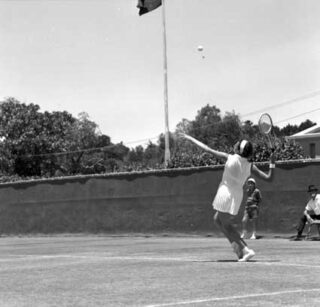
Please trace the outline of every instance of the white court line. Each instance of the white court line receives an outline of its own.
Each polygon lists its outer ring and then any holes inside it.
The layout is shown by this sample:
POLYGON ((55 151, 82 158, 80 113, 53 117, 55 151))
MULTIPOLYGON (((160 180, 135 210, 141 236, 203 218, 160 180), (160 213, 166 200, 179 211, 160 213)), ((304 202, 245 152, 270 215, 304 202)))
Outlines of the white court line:
POLYGON ((315 268, 315 269, 320 268, 320 265, 305 264, 299 263, 270 262, 261 260, 239 263, 235 261, 226 262, 209 259, 204 259, 188 257, 163 257, 137 256, 121 256, 103 255, 97 256, 93 254, 82 255, 72 254, 61 254, 59 255, 14 255, 14 258, 0 258, 0 262, 14 262, 24 260, 31 260, 62 259, 62 258, 69 259, 101 260, 110 261, 150 261, 169 262, 167 261, 184 262, 195 262, 199 263, 204 262, 221 265, 226 264, 230 265, 231 264, 242 266, 243 265, 251 265, 282 266, 302 267, 315 268))
POLYGON ((199 262, 204 261, 194 258, 184 258, 162 257, 157 257, 135 256, 111 256, 81 255, 61 254, 59 255, 16 255, 12 258, 0 258, 0 262, 15 262, 29 260, 31 261, 36 260, 66 259, 96 260, 105 261, 148 261, 169 262, 171 261, 176 262, 195 262, 195 261, 199 262))
POLYGON ((250 261, 248 262, 242 262, 242 264, 247 265, 257 264, 258 265, 275 266, 286 266, 301 267, 316 268, 320 268, 320 265, 305 264, 297 263, 291 263, 273 262, 260 261, 252 262, 254 261, 250 261))
POLYGON ((261 293, 244 295, 234 296, 215 298, 214 297, 205 299, 201 299, 185 301, 173 302, 169 303, 157 304, 147 305, 144 307, 160 307, 173 306, 184 305, 205 303, 221 301, 233 300, 238 299, 255 298, 260 297, 273 296, 287 294, 299 293, 316 292, 320 291, 320 287, 316 289, 302 289, 292 290, 273 292, 265 293, 261 293))

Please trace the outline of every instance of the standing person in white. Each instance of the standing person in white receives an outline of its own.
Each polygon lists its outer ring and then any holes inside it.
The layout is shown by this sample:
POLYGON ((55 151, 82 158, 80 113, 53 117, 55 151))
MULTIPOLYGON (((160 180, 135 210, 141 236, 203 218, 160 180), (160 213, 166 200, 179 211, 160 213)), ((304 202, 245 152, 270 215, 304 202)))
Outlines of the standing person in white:
POLYGON ((233 223, 234 218, 238 213, 243 197, 243 187, 247 179, 251 175, 251 171, 265 180, 270 180, 272 176, 274 167, 275 167, 273 154, 271 154, 271 160, 268 174, 267 172, 266 174, 250 161, 253 154, 253 146, 248 140, 242 140, 236 143, 234 147, 235 154, 230 154, 212 149, 206 145, 186 134, 179 134, 183 137, 189 140, 201 148, 209 152, 219 159, 226 161, 222 179, 213 202, 213 207, 216 211, 214 218, 216 224, 224 234, 231 244, 234 251, 237 255, 240 262, 248 261, 256 254, 253 250, 248 248, 246 243, 240 236, 240 234, 234 226, 233 223))

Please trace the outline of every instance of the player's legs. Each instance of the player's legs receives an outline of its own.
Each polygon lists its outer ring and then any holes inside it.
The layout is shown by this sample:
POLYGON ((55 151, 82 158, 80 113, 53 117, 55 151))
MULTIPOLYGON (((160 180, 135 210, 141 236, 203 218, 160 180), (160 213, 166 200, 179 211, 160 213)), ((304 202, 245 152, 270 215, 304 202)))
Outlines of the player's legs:
POLYGON ((242 221, 242 231, 241 238, 246 238, 247 234, 247 226, 249 218, 247 209, 245 209, 244 215, 242 221))
POLYGON ((250 218, 252 225, 252 237, 251 235, 250 239, 256 239, 257 220, 258 216, 258 210, 259 209, 256 208, 252 209, 251 216, 251 220, 250 218))
POLYGON ((303 230, 304 230, 305 225, 307 221, 307 219, 305 215, 304 214, 301 218, 297 227, 297 237, 301 237, 302 235, 303 230))
POLYGON ((214 220, 216 224, 226 236, 227 238, 230 242, 239 241, 244 242, 240 237, 239 233, 233 225, 233 217, 231 214, 217 211, 214 216, 214 220))
POLYGON ((247 259, 242 261, 246 261, 249 259, 254 255, 254 251, 247 249, 247 245, 243 239, 241 239, 240 235, 236 228, 234 227, 233 222, 234 216, 228 213, 221 212, 217 211, 214 216, 214 220, 217 226, 219 227, 231 244, 234 251, 237 255, 239 259, 245 259, 243 258, 247 259), (250 254, 250 258, 245 258, 249 254, 250 254))
MULTIPOLYGON (((313 219, 318 220, 320 220, 320 215, 315 215, 313 219)), ((318 233, 320 237, 320 224, 318 224, 318 228, 317 226, 318 230, 318 233)))
POLYGON ((252 229, 252 237, 251 235, 250 239, 256 239, 256 218, 252 218, 254 219, 251 219, 252 229))
POLYGON ((221 212, 217 211, 214 215, 214 222, 229 241, 229 237, 228 233, 224 227, 224 226, 220 218, 221 212))
POLYGON ((227 218, 229 218, 230 214, 225 213, 217 211, 214 215, 214 222, 225 236, 228 240, 230 243, 232 247, 234 252, 235 252, 239 259, 241 259, 243 256, 242 248, 238 247, 240 246, 234 242, 233 241, 228 231, 225 226, 226 222, 224 217, 223 219, 223 215, 227 215, 227 218))

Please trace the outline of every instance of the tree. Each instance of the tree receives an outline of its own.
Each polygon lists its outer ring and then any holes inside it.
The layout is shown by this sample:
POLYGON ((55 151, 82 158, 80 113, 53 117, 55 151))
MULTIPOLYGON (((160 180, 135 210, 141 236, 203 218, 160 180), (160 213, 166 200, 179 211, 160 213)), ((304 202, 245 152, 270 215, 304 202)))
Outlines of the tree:
MULTIPOLYGON (((241 139, 247 139, 251 141, 255 144, 255 153, 253 159, 255 161, 269 161, 270 149, 266 137, 259 132, 259 127, 250 121, 241 122, 239 116, 234 112, 227 112, 222 118, 218 107, 207 105, 199 111, 195 119, 191 121, 185 119, 177 125, 176 132, 184 132, 193 136, 209 146, 218 150, 222 150, 226 152, 232 152, 234 144, 241 139)), ((176 149, 172 156, 171 167, 184 167, 208 165, 212 165, 221 163, 210 156, 184 140, 178 139, 176 149)), ((286 159, 300 159, 304 157, 302 149, 295 144, 289 144, 281 135, 281 130, 276 125, 273 130, 275 137, 277 159, 281 160, 286 159)), ((289 126, 289 128, 298 130, 306 127, 312 125, 312 122, 307 121, 300 127, 289 126)))
POLYGON ((249 120, 248 120, 244 122, 241 127, 243 138, 249 140, 255 140, 259 134, 259 130, 258 126, 253 124, 254 123, 249 120))
MULTIPOLYGON (((41 177, 125 171, 155 169, 163 167, 165 143, 164 134, 160 134, 156 144, 149 142, 146 148, 139 146, 131 150, 121 143, 117 144, 112 143, 110 137, 101 133, 97 124, 92 121, 87 113, 83 112, 76 118, 67 112, 40 112, 39 105, 21 103, 11 96, 0 103, 0 167, 2 175, 26 177, 34 176, 41 177)), ((251 140, 255 145, 255 152, 254 161, 268 161, 270 153, 266 139, 259 131, 258 126, 249 121, 241 122, 239 116, 233 111, 221 116, 220 111, 217 107, 208 104, 197 112, 194 120, 183 119, 177 126, 174 134, 170 133, 169 142, 172 159, 168 167, 183 167, 213 165, 221 163, 209 154, 183 139, 176 137, 176 133, 183 132, 191 135, 213 148, 232 153, 235 142, 242 138, 251 140)), ((298 126, 288 125, 281 129, 275 126, 273 131, 276 135, 276 155, 278 160, 304 158, 302 148, 295 144, 287 142, 283 136, 298 132, 314 125, 313 121, 307 120, 298 126)))
POLYGON ((0 107, 2 116, 0 120, 1 128, 1 135, 4 139, 2 146, 6 149, 7 154, 5 157, 7 161, 6 165, 11 165, 10 169, 6 168, 5 171, 10 174, 17 174, 21 176, 38 176, 42 175, 46 172, 50 171, 51 168, 55 168, 55 157, 49 155, 57 150, 62 150, 65 144, 63 143, 65 132, 73 124, 74 120, 71 115, 66 112, 58 112, 51 114, 47 112, 41 114, 39 105, 31 104, 27 105, 18 101, 14 98, 8 98, 2 102, 0 107))
POLYGON ((299 130, 299 129, 297 125, 293 125, 289 124, 287 125, 280 130, 280 134, 283 136, 289 136, 294 134, 300 131, 299 130))
POLYGON ((17 174, 22 177, 33 176, 53 176, 58 172, 65 175, 72 174, 94 172, 98 171, 101 172, 105 170, 107 162, 104 150, 109 146, 114 147, 113 152, 117 159, 124 156, 127 152, 123 145, 119 146, 111 144, 110 137, 101 134, 96 124, 90 120, 88 114, 84 113, 79 113, 79 118, 75 118, 67 112, 40 112, 40 107, 35 104, 28 104, 21 103, 14 98, 8 98, 0 103, 0 110, 2 115, 0 118, 0 138, 2 138, 0 145, 2 156, 1 164, 2 172, 9 175, 17 174))
POLYGON ((242 138, 242 134, 241 123, 238 115, 237 115, 233 112, 227 112, 220 123, 217 126, 217 142, 216 146, 221 147, 219 148, 224 148, 232 146, 238 141, 242 138))
POLYGON ((182 133, 190 134, 190 132, 192 129, 192 121, 191 121, 187 119, 182 119, 182 121, 177 124, 175 132, 177 133, 181 132, 182 133))
POLYGON ((315 125, 316 125, 316 123, 311 121, 308 119, 306 120, 300 124, 298 128, 299 132, 307 129, 315 125))
POLYGON ((131 162, 133 162, 138 163, 136 162, 142 163, 143 161, 144 150, 142 146, 140 145, 138 146, 137 146, 133 149, 129 151, 128 156, 128 160, 131 162))
POLYGON ((67 131, 65 139, 68 144, 68 152, 71 152, 71 154, 67 155, 68 159, 64 161, 67 163, 64 166, 65 170, 68 170, 68 173, 74 174, 81 173, 81 169, 86 169, 85 172, 89 172, 87 168, 92 164, 91 158, 92 159, 91 155, 93 155, 96 148, 98 149, 99 140, 97 132, 97 126, 94 122, 89 119, 89 114, 82 112, 67 131))
POLYGON ((307 129, 315 125, 316 125, 316 123, 311 121, 308 119, 307 119, 298 126, 299 125, 293 125, 289 124, 287 125, 281 129, 279 129, 279 134, 282 136, 289 136, 295 134, 299 132, 307 129))
POLYGON ((192 135, 196 138, 205 143, 209 145, 215 144, 218 136, 218 126, 221 122, 220 110, 215 106, 211 106, 208 104, 199 110, 195 119, 192 123, 192 127, 190 133, 192 135))

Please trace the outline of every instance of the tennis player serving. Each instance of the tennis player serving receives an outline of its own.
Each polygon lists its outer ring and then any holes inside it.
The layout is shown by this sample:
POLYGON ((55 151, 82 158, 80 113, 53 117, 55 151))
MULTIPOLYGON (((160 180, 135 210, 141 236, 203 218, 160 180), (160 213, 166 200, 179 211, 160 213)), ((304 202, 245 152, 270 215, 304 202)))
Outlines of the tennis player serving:
POLYGON ((245 241, 241 238, 240 234, 233 225, 233 221, 239 210, 243 197, 243 187, 249 176, 253 173, 265 180, 271 180, 275 166, 274 161, 274 153, 271 153, 270 160, 271 160, 268 173, 266 173, 261 170, 254 164, 250 161, 253 154, 253 147, 252 143, 246 140, 241 140, 234 145, 234 154, 230 154, 212 149, 203 143, 188 135, 181 133, 178 136, 185 138, 204 150, 212 154, 218 159, 226 161, 225 164, 222 178, 213 202, 213 209, 216 211, 214 215, 214 222, 219 228, 229 241, 234 251, 238 257, 238 262, 245 262, 251 259, 256 254, 253 250, 249 249, 245 241))

